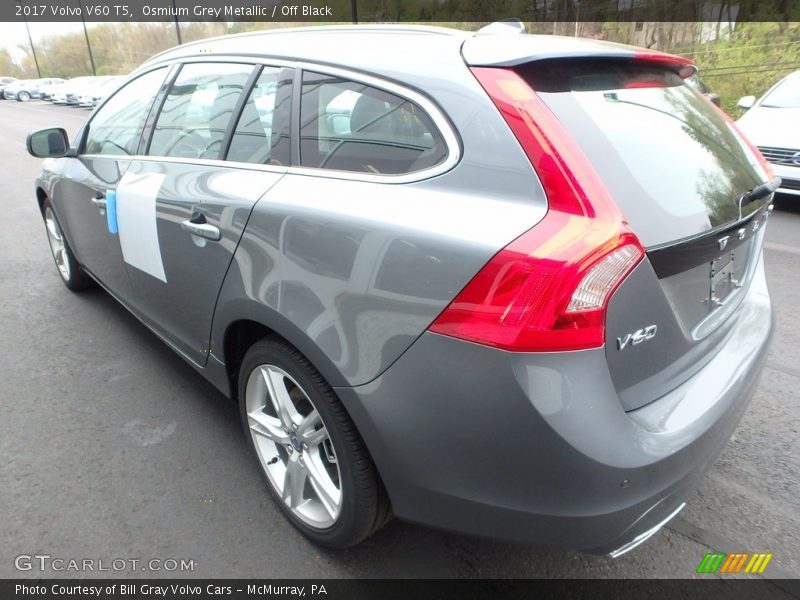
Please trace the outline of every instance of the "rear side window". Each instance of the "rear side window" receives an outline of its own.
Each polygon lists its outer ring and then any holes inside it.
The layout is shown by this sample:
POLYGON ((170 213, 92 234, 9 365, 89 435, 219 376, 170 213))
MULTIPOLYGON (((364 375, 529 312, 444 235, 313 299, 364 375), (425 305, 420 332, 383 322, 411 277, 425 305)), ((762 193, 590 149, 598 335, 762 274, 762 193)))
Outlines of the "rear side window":
POLYGON ((172 86, 155 123, 148 154, 154 156, 213 159, 218 158, 224 136, 238 99, 253 69, 253 65, 214 63, 184 65, 172 86))
POLYGON ((119 90, 100 108, 89 123, 84 152, 88 154, 131 155, 137 154, 141 134, 152 104, 164 81, 167 72, 167 68, 160 68, 149 72, 135 79, 119 90))
POLYGON ((741 194, 764 181, 755 159, 721 114, 676 74, 668 69, 619 61, 595 60, 552 60, 523 66, 519 72, 555 114, 577 142, 601 177, 644 244, 650 246, 682 239, 729 223, 760 208, 758 201, 746 206, 741 216, 736 201, 741 194))
POLYGON ((447 158, 447 146, 429 116, 413 102, 372 86, 327 75, 304 71, 302 83, 300 145, 301 166, 344 171, 394 175, 410 173, 433 167, 447 158))
POLYGON ((232 137, 227 156, 227 160, 260 164, 277 165, 288 165, 290 161, 290 143, 289 132, 292 80, 292 69, 264 67, 243 108, 232 137))

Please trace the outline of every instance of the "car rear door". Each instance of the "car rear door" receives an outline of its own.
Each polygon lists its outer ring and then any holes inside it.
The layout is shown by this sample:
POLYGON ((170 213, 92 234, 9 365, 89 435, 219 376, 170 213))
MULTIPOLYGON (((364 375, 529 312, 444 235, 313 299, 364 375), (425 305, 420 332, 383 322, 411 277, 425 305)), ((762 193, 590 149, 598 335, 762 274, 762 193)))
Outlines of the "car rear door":
POLYGON ((119 185, 117 203, 121 245, 133 289, 133 306, 140 316, 190 360, 202 366, 207 360, 211 324, 218 293, 253 206, 283 175, 289 160, 288 134, 292 76, 292 69, 241 62, 209 62, 184 63, 163 100, 149 130, 148 157, 133 161, 119 185), (230 148, 233 160, 222 162, 230 148))

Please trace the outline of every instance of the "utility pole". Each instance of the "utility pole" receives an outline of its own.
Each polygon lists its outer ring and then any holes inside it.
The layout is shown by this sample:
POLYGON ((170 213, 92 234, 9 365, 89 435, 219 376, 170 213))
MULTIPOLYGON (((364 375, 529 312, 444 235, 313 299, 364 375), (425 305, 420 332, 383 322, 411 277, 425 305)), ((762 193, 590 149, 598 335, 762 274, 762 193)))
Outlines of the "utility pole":
POLYGON ((97 75, 96 67, 90 42, 87 28, 86 23, 83 12, 83 6, 81 0, 77 0, 80 8, 80 13, 86 42, 91 65, 93 75, 97 75))
POLYGON ((351 0, 351 4, 352 20, 353 24, 357 24, 358 22, 357 4, 357 0, 351 0))
POLYGON ((178 45, 182 45, 182 41, 179 23, 177 13, 176 3, 175 0, 172 0, 174 19, 176 34, 178 45))
POLYGON ((25 23, 26 28, 32 53, 35 63, 37 71, 38 76, 41 80, 41 72, 37 56, 35 50, 27 19, 25 15, 24 9, 25 7, 22 0, 16 0, 16 3, 22 7, 23 19, 25 23))

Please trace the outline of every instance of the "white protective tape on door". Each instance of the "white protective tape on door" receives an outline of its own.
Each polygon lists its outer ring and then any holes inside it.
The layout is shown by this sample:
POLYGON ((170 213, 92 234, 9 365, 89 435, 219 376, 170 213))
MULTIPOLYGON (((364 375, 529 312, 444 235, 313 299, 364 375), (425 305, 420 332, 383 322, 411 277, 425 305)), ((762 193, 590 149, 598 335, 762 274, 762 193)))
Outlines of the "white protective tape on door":
POLYGON ((157 278, 166 283, 166 278, 158 238, 156 208, 156 198, 166 175, 154 173, 133 174, 128 170, 117 185, 116 198, 117 221, 119 232, 119 238, 124 261, 128 264, 157 278))

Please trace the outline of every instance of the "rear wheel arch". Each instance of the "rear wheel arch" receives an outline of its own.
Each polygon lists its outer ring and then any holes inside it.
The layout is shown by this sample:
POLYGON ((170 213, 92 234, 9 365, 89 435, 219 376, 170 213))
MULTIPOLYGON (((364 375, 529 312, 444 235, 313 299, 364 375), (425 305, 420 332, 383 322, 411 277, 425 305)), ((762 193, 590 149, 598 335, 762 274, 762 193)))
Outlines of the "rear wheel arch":
POLYGON ((238 381, 239 369, 246 353, 253 345, 261 339, 274 337, 279 338, 273 330, 258 322, 247 319, 241 319, 230 324, 226 329, 223 339, 223 358, 230 383, 231 394, 234 400, 238 400, 238 381))
POLYGON ((355 414, 347 406, 333 386, 342 385, 344 378, 329 359, 314 346, 312 341, 298 329, 294 333, 289 326, 281 327, 280 314, 270 315, 271 309, 260 304, 254 310, 264 311, 266 318, 240 318, 232 321, 225 327, 222 339, 223 358, 228 377, 231 397, 234 402, 240 403, 240 369, 250 349, 265 340, 284 344, 295 350, 318 371, 328 385, 333 388, 333 392, 353 426, 358 437, 364 445, 376 472, 380 502, 380 513, 375 524, 375 530, 380 528, 392 518, 391 501, 385 486, 381 472, 372 455, 368 442, 361 433, 361 428, 355 414), (275 328, 264 323, 279 324, 275 328))
POLYGON ((44 214, 44 203, 48 198, 47 194, 43 188, 37 186, 36 191, 37 202, 40 210, 40 214, 44 214))
POLYGON ((298 350, 320 373, 332 387, 348 385, 347 381, 328 356, 324 354, 305 333, 292 323, 268 307, 251 301, 235 302, 236 318, 227 319, 221 339, 214 343, 214 347, 222 349, 222 356, 231 386, 232 395, 235 400, 239 368, 246 353, 253 344, 266 337, 282 340, 298 350))

